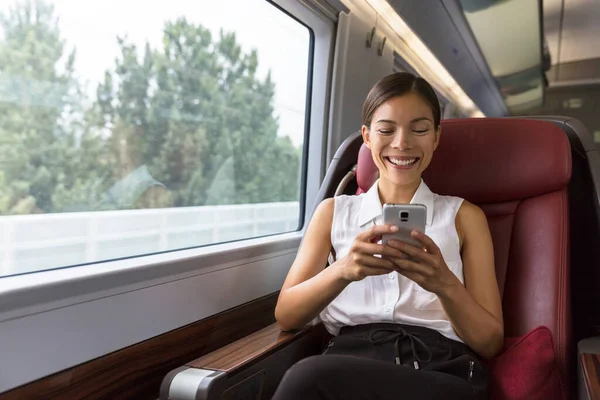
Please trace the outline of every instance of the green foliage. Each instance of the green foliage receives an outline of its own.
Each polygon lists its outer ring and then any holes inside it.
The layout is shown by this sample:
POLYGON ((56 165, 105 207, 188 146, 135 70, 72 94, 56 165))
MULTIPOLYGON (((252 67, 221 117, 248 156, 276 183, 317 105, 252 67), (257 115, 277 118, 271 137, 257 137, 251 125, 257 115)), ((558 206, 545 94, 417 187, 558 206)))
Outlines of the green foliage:
POLYGON ((69 180, 70 157, 73 152, 73 140, 77 128, 70 123, 77 112, 79 89, 73 77, 74 50, 64 58, 65 46, 60 37, 57 22, 53 15, 53 7, 41 1, 26 1, 11 9, 0 17, 0 25, 3 35, 0 45, 0 164, 4 173, 2 188, 3 197, 1 213, 23 214, 52 209, 52 193, 59 179, 69 180))
POLYGON ((256 51, 244 52, 238 44, 234 33, 221 32, 215 39, 207 29, 181 18, 165 24, 161 47, 139 49, 124 37, 117 39, 121 54, 98 85, 94 101, 86 102, 74 73, 75 49, 67 53, 52 6, 41 0, 29 0, 20 2, 0 18, 0 131, 0 214, 97 210, 148 207, 254 203, 298 200, 301 154, 288 137, 277 137, 278 124, 273 115, 274 85, 269 74, 263 80, 257 76, 258 58, 256 51))

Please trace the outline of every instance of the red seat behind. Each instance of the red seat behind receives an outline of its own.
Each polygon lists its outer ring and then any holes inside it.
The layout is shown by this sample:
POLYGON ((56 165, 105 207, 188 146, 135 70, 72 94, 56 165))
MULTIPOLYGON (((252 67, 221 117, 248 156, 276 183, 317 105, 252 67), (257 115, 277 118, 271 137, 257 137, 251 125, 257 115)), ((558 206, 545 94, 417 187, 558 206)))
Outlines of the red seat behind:
MULTIPOLYGON (((540 325, 548 327, 552 332, 556 356, 565 382, 569 381, 567 374, 571 347, 569 242, 568 185, 571 175, 571 153, 569 141, 564 132, 552 123, 536 120, 502 119, 467 119, 442 121, 442 137, 431 164, 422 177, 435 193, 462 197, 482 208, 487 216, 494 243, 496 273, 502 297, 506 336, 520 336, 540 325)), ((358 161, 357 178, 360 192, 368 190, 377 178, 372 173, 374 166, 369 149, 363 144, 358 161)))

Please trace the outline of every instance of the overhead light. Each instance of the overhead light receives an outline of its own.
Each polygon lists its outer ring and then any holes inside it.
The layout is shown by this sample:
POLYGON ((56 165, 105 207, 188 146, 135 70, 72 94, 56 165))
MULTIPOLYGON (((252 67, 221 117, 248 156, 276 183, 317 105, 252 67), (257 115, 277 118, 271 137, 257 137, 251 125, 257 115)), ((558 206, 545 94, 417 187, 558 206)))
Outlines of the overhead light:
POLYGON ((414 32, 398 14, 386 0, 365 0, 397 34, 404 43, 406 48, 400 48, 398 53, 408 61, 422 77, 428 80, 435 86, 441 86, 436 88, 454 102, 460 108, 466 112, 472 117, 486 117, 483 113, 463 90, 439 61, 435 56, 414 32))

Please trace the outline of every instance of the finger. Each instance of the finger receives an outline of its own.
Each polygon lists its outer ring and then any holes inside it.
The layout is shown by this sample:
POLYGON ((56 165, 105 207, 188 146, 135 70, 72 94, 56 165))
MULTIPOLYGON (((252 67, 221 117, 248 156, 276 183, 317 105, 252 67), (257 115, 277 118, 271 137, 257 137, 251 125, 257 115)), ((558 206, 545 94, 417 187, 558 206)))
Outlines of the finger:
POLYGON ((430 263, 434 262, 434 257, 430 254, 424 248, 420 248, 411 244, 404 242, 396 240, 390 240, 387 244, 391 247, 406 254, 412 258, 425 263, 430 263))
POLYGON ((359 242, 355 242, 351 250, 353 252, 370 255, 377 254, 386 257, 406 258, 406 256, 403 252, 388 245, 380 244, 359 242))
POLYGON ((361 275, 366 276, 371 276, 384 275, 388 274, 394 271, 389 269, 384 268, 372 267, 363 267, 361 273, 361 275))
POLYGON ((439 248, 433 240, 423 232, 414 229, 411 233, 411 237, 415 239, 421 243, 425 249, 428 254, 436 255, 441 253, 440 252, 439 248))
POLYGON ((416 272, 411 272, 399 270, 398 273, 403 276, 418 284, 419 286, 423 285, 426 281, 426 280, 423 275, 420 274, 416 272))
POLYGON ((366 267, 384 269, 388 272, 393 271, 397 269, 395 263, 388 259, 381 258, 375 257, 371 255, 359 254, 355 258, 354 260, 356 264, 366 267))
POLYGON ((397 271, 403 275, 408 274, 416 274, 421 275, 424 279, 432 276, 434 272, 432 268, 428 265, 422 263, 418 263, 410 260, 404 259, 397 259, 394 264, 397 266, 397 271))
POLYGON ((400 254, 397 256, 385 256, 385 258, 390 260, 394 262, 396 262, 396 260, 402 260, 409 259, 410 257, 409 255, 405 253, 400 251, 400 254))
POLYGON ((394 225, 375 225, 370 228, 360 233, 356 236, 356 240, 367 242, 371 241, 371 239, 382 236, 383 234, 387 234, 394 233, 398 231, 398 227, 394 225))

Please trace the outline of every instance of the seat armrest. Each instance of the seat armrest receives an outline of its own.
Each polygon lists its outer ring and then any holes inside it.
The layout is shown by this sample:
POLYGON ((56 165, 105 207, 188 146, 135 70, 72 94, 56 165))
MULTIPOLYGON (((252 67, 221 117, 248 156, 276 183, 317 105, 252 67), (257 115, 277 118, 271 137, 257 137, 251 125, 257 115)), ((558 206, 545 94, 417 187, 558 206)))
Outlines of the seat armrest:
POLYGON ((578 346, 579 359, 578 362, 578 383, 579 389, 578 400, 587 400, 600 399, 600 337, 592 337, 579 341, 578 346))
POLYGON ((320 353, 326 342, 328 335, 322 324, 307 326, 303 329, 291 332, 282 332, 277 324, 275 323, 190 362, 168 373, 163 380, 160 391, 160 400, 206 400, 239 398, 258 399, 268 399, 274 391, 285 371, 295 362, 310 355, 320 353))

